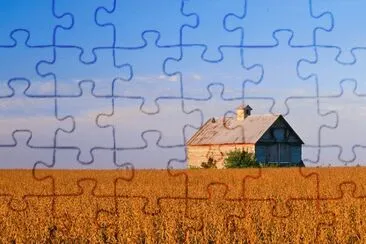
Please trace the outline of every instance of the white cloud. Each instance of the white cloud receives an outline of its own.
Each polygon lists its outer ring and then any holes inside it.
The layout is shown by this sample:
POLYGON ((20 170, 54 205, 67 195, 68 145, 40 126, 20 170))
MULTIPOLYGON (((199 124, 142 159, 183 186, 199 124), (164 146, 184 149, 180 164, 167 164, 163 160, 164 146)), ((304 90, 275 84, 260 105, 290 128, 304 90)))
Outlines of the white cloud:
POLYGON ((169 76, 169 81, 175 82, 178 81, 178 76, 171 76, 170 78, 169 76))
POLYGON ((196 80, 202 80, 202 76, 198 74, 193 74, 193 79, 196 80))
POLYGON ((161 75, 153 75, 139 76, 135 76, 132 78, 133 80, 142 81, 154 81, 158 80, 173 81, 178 81, 178 76, 170 76, 159 74, 161 75))
POLYGON ((54 90, 54 86, 53 81, 51 82, 52 81, 44 83, 42 81, 42 83, 39 88, 40 91, 45 93, 49 93, 53 91, 54 90))

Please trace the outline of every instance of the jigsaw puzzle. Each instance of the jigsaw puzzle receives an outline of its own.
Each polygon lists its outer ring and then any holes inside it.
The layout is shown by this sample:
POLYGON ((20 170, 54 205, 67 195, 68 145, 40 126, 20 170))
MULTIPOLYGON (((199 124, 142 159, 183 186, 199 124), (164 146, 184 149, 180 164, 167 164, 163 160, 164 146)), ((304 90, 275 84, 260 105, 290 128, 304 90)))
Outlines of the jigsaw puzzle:
POLYGON ((366 166, 366 80, 363 70, 366 59, 366 41, 363 29, 366 1, 282 0, 156 0, 84 0, 71 3, 64 0, 0 0, 0 242, 47 242, 55 240, 104 242, 108 243, 151 242, 164 243, 203 242, 215 243, 290 242, 366 242, 366 227, 360 221, 364 216, 366 193, 362 167, 343 168, 347 173, 331 171, 334 166, 366 166), (251 152, 260 167, 240 170, 194 170, 212 164, 219 168, 227 166, 227 156, 239 149, 251 152), (306 166, 288 169, 265 169, 274 163, 284 166, 306 166), (308 223, 306 229, 295 223, 308 223))

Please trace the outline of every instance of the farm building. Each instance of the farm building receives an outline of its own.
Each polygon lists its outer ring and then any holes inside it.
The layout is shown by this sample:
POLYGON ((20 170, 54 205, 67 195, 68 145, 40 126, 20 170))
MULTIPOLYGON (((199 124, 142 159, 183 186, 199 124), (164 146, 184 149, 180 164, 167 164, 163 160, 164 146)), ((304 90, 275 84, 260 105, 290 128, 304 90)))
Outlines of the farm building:
POLYGON ((227 152, 237 149, 243 149, 255 155, 257 162, 273 163, 273 162, 285 165, 289 163, 303 165, 301 158, 302 146, 303 142, 282 115, 265 114, 263 115, 251 115, 252 108, 248 105, 240 105, 236 111, 236 117, 213 118, 208 120, 190 139, 187 143, 188 166, 200 167, 202 162, 207 162, 210 157, 215 161, 218 168, 224 168, 224 160, 227 152))

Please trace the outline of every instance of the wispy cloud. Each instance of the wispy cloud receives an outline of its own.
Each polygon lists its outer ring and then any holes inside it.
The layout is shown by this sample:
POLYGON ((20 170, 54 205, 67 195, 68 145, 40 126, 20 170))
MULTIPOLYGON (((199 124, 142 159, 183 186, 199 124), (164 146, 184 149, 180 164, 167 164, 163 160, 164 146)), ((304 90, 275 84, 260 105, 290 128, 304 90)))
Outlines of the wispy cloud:
POLYGON ((133 80, 142 81, 147 81, 145 82, 154 81, 178 81, 178 76, 176 75, 172 76, 162 75, 145 75, 143 76, 135 76, 132 78, 133 80))
POLYGON ((39 88, 40 92, 41 92, 49 94, 50 92, 54 91, 54 84, 50 82, 45 83, 41 84, 39 88))
POLYGON ((192 76, 194 80, 202 80, 202 76, 198 74, 193 74, 193 76, 192 76))

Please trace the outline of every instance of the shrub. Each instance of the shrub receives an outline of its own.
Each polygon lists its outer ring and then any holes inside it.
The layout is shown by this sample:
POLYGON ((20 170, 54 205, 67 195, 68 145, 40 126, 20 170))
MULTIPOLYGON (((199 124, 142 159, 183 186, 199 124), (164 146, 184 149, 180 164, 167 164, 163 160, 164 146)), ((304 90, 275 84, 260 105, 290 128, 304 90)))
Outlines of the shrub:
POLYGON ((248 152, 243 149, 236 149, 227 153, 227 156, 224 161, 224 166, 227 168, 245 168, 260 167, 260 163, 256 162, 254 154, 248 152))

